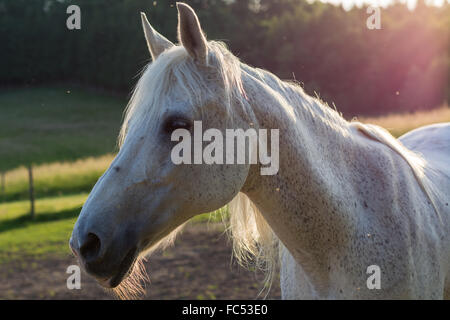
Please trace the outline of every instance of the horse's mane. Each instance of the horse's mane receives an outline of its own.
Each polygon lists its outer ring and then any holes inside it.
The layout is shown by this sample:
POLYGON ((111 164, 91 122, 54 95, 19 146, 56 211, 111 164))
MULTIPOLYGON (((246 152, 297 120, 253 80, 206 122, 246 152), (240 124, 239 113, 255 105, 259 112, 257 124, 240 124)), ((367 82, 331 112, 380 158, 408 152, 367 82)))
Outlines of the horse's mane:
MULTIPOLYGON (((355 128, 371 139, 383 144, 402 157, 410 167, 421 189, 429 200, 440 220, 441 218, 434 199, 439 197, 439 190, 432 182, 429 175, 436 174, 430 167, 427 167, 427 162, 421 155, 406 148, 399 140, 394 137, 385 129, 376 125, 369 124, 365 124, 355 121, 348 123, 337 110, 331 108, 324 102, 318 98, 314 98, 306 94, 304 90, 296 83, 292 83, 287 81, 283 81, 268 71, 243 65, 244 70, 276 91, 282 94, 287 104, 295 107, 301 106, 303 110, 307 109, 309 113, 322 118, 329 126, 333 126, 337 130, 343 132, 349 128, 355 128), (428 169, 427 173, 425 169, 428 169)), ((294 111, 299 109, 294 107, 294 111)))
MULTIPOLYGON (((181 46, 174 46, 161 54, 154 62, 147 65, 133 92, 125 113, 118 141, 120 148, 131 130, 150 123, 158 124, 162 109, 160 105, 164 96, 170 93, 174 84, 180 87, 191 106, 202 106, 210 94, 207 83, 208 79, 189 57, 187 51, 181 46)), ((329 125, 341 130, 348 130, 349 124, 340 114, 321 101, 306 94, 302 88, 298 85, 281 80, 270 72, 243 64, 220 42, 210 41, 208 45, 209 53, 209 67, 213 68, 223 84, 226 98, 224 102, 228 112, 232 112, 232 102, 240 104, 246 114, 252 114, 242 84, 242 72, 245 72, 263 83, 279 94, 285 108, 294 113, 298 112, 298 107, 309 109, 311 114, 322 117, 329 125)), ((245 265, 252 264, 266 273, 265 288, 269 289, 274 278, 279 260, 278 252, 279 240, 256 206, 244 193, 240 192, 229 204, 228 232, 233 242, 233 253, 238 262, 245 265)), ((352 122, 349 127, 354 126, 373 139, 386 145, 402 156, 412 169, 422 189, 428 195, 432 187, 424 175, 424 163, 421 157, 405 148, 401 143, 387 132, 375 126, 352 122)), ((122 297, 129 297, 129 292, 138 292, 141 273, 137 272, 138 278, 132 276, 115 290, 122 297)), ((159 248, 163 248, 172 243, 183 226, 180 226, 142 256, 148 255, 159 248)), ((143 270, 140 266, 137 270, 143 270)))

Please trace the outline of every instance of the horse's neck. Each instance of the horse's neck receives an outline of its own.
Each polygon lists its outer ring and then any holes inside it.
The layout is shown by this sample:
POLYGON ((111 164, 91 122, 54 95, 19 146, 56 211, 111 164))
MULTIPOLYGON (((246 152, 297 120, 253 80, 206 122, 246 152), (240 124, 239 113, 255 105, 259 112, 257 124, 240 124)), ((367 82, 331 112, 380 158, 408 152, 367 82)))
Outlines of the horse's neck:
POLYGON ((355 168, 364 167, 363 163, 355 164, 356 153, 364 159, 364 151, 352 136, 356 134, 348 123, 332 110, 328 110, 317 100, 307 96, 298 88, 281 82, 269 74, 252 74, 247 71, 244 78, 244 87, 259 128, 280 129, 279 140, 279 173, 272 176, 261 176, 257 166, 251 167, 249 176, 242 190, 254 202, 276 234, 307 273, 311 275, 316 283, 325 282, 330 261, 329 254, 335 252, 347 238, 345 233, 355 211, 355 181, 351 181, 358 172, 352 172, 355 168))

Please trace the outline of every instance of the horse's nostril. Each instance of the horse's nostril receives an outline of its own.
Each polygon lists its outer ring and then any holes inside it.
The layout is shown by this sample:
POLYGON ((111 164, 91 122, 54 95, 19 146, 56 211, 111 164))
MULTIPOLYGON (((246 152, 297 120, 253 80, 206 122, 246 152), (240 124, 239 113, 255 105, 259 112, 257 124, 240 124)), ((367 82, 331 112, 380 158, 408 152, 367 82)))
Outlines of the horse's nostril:
POLYGON ((89 233, 86 238, 84 242, 80 248, 80 254, 85 261, 87 262, 95 260, 98 256, 100 251, 101 246, 101 242, 98 236, 93 233, 89 233))

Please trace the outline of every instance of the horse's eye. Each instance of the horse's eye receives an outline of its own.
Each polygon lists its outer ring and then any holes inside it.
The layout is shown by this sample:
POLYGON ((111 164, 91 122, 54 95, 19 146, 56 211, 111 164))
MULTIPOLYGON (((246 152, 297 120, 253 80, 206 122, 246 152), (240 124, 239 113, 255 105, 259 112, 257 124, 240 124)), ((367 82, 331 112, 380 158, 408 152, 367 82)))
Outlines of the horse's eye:
POLYGON ((168 118, 165 122, 164 127, 164 131, 167 133, 171 134, 174 130, 179 129, 184 129, 189 130, 191 126, 191 122, 189 120, 182 118, 176 117, 172 117, 174 118, 168 118))

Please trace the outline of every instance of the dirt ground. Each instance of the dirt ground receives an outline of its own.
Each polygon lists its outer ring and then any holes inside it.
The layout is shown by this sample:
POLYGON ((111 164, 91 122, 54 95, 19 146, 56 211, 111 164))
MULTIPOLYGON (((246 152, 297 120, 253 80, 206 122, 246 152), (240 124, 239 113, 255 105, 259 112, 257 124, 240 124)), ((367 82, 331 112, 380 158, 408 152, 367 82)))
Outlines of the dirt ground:
MULTIPOLYGON (((175 242, 175 246, 168 248, 165 252, 155 254, 145 263, 151 282, 147 285, 145 299, 262 299, 258 295, 262 286, 262 274, 244 269, 231 260, 231 245, 226 234, 224 234, 222 224, 189 224, 175 242)), ((0 265, 0 299, 115 299, 110 293, 105 291, 91 278, 83 272, 81 276, 81 289, 67 290, 66 282, 68 275, 66 271, 69 265, 77 264, 74 258, 69 256, 65 258, 51 258, 34 260, 25 258, 21 260, 0 265)), ((279 282, 275 281, 267 299, 280 299, 279 282)))

